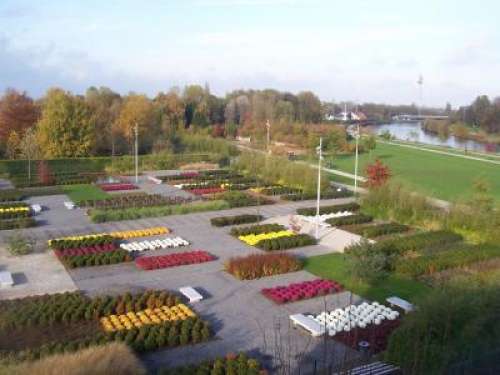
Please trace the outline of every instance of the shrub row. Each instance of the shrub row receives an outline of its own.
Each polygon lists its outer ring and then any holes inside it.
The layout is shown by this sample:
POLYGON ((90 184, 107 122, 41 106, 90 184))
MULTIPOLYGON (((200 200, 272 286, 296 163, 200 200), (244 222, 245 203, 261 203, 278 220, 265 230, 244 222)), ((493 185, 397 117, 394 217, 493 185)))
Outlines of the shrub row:
POLYGON ((20 191, 16 189, 9 189, 5 190, 0 190, 0 202, 20 201, 24 198, 24 194, 20 191))
POLYGON ((260 198, 254 197, 246 193, 238 191, 227 191, 229 192, 222 193, 217 195, 217 199, 221 199, 226 201, 229 204, 230 208, 242 207, 262 205, 272 204, 273 202, 269 200, 260 198))
POLYGON ((448 250, 432 254, 423 255, 419 257, 411 259, 406 259, 396 264, 396 272, 405 275, 413 277, 424 275, 428 275, 451 268, 464 267, 473 263, 500 257, 500 247, 488 245, 480 245, 473 247, 467 246, 463 248, 448 250))
POLYGON ((92 222, 99 223, 110 221, 130 220, 151 217, 157 217, 198 212, 220 210, 230 208, 229 204, 227 202, 220 200, 213 200, 215 201, 201 202, 196 202, 185 204, 168 206, 150 207, 131 208, 123 209, 93 209, 89 212, 92 222))
POLYGON ((31 197, 42 196, 57 195, 64 194, 64 192, 61 186, 55 186, 31 187, 20 189, 20 191, 23 195, 31 197))
POLYGON ((239 375, 257 375, 261 374, 261 366, 257 360, 249 358, 243 352, 237 355, 229 354, 224 358, 220 358, 210 361, 205 361, 199 364, 180 367, 172 369, 160 369, 155 375, 239 375))
MULTIPOLYGON (((328 214, 335 213, 343 211, 356 211, 360 208, 359 204, 355 203, 348 203, 346 204, 341 204, 337 205, 327 206, 320 207, 319 214, 328 214)), ((316 207, 309 207, 307 208, 301 208, 297 209, 297 214, 305 216, 316 216, 316 207)))
POLYGON ((295 188, 286 186, 271 186, 269 187, 261 188, 259 192, 265 195, 298 195, 302 194, 302 190, 300 189, 295 188))
POLYGON ((0 329, 8 329, 21 328, 33 325, 51 325, 55 323, 70 323, 85 320, 89 321, 113 314, 121 315, 130 312, 142 311, 147 308, 151 309, 165 305, 169 307, 179 304, 180 300, 178 296, 166 291, 148 291, 133 295, 129 293, 117 296, 103 296, 90 298, 79 292, 70 292, 47 295, 27 297, 18 299, 0 301, 0 329))
POLYGON ((0 220, 0 230, 4 230, 19 229, 33 227, 37 225, 36 220, 32 217, 22 217, 24 218, 12 219, 4 220, 0 220))
MULTIPOLYGON (((339 191, 335 190, 328 191, 321 193, 321 199, 334 199, 350 197, 354 195, 350 190, 343 189, 339 191)), ((317 198, 317 195, 313 193, 299 193, 295 194, 287 194, 281 195, 281 199, 289 201, 293 201, 312 200, 317 198)))
POLYGON ((263 216, 261 215, 242 214, 242 215, 229 216, 215 217, 210 220, 212 226, 221 227, 226 226, 243 224, 259 222, 263 219, 263 216))
POLYGON ((282 224, 272 224, 261 224, 244 227, 238 227, 232 228, 230 234, 236 237, 249 235, 253 234, 255 235, 265 233, 276 232, 281 231, 286 229, 282 224))
POLYGON ((284 250, 299 247, 314 245, 317 243, 316 239, 311 236, 307 234, 299 234, 292 236, 287 236, 271 239, 267 239, 259 241, 256 245, 259 248, 266 251, 284 250))
POLYGON ((69 268, 75 268, 97 266, 115 264, 132 261, 133 259, 127 251, 122 249, 116 250, 94 254, 81 255, 69 256, 62 256, 59 258, 63 264, 65 264, 69 268))
POLYGON ((72 249, 84 247, 93 246, 104 245, 113 243, 117 240, 110 235, 102 234, 103 235, 87 236, 82 236, 82 238, 68 239, 54 239, 49 241, 49 246, 53 249, 61 250, 66 249, 72 249))
POLYGON ((373 219, 371 216, 360 213, 358 214, 328 219, 325 221, 329 224, 333 226, 339 226, 350 225, 367 223, 372 221, 373 219))
POLYGON ((303 263, 297 258, 291 255, 283 253, 278 253, 276 254, 253 254, 248 256, 231 258, 226 262, 225 267, 226 271, 230 273, 238 279, 247 280, 291 272, 295 272, 303 268, 303 263))
POLYGON ((79 202, 79 207, 85 207, 103 209, 120 209, 134 207, 145 207, 169 205, 175 205, 189 202, 193 199, 178 197, 168 197, 158 194, 134 193, 129 193, 111 197, 106 199, 92 200, 86 200, 79 202))
POLYGON ((384 235, 399 233, 405 232, 409 230, 409 227, 405 225, 397 223, 385 223, 377 225, 369 226, 362 229, 362 235, 366 237, 372 238, 384 235))

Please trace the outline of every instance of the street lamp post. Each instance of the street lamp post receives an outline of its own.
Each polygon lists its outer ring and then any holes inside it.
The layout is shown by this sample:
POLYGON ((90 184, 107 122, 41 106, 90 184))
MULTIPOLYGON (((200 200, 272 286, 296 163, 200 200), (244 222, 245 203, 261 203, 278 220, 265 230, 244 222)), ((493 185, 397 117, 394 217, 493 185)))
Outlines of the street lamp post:
POLYGON ((267 142, 266 146, 267 150, 267 153, 270 153, 270 148, 269 150, 270 142, 270 131, 271 125, 269 121, 269 120, 266 121, 267 137, 267 142))
POLYGON ((358 161, 359 145, 360 131, 359 126, 359 122, 357 125, 357 130, 355 136, 356 141, 355 154, 355 159, 354 184, 354 192, 355 196, 357 195, 358 191, 357 186, 358 188, 358 161))
POLYGON ((321 162, 323 157, 322 156, 322 137, 320 137, 320 140, 319 147, 317 147, 318 159, 318 171, 317 192, 317 197, 316 216, 316 220, 315 237, 317 241, 319 238, 319 229, 320 207, 321 185, 321 162))
POLYGON ((138 124, 136 121, 135 126, 135 167, 135 182, 137 185, 138 181, 138 124))

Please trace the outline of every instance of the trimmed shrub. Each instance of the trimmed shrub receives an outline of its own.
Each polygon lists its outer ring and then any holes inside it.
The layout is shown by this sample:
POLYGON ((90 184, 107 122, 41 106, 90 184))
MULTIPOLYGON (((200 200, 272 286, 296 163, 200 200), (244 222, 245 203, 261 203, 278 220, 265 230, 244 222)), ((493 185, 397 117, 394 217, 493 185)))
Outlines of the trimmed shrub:
POLYGON ((236 237, 249 235, 254 233, 255 235, 265 233, 276 232, 281 231, 286 229, 283 225, 279 224, 261 224, 259 225, 255 225, 246 227, 238 228, 232 228, 230 234, 236 237))
POLYGON ((317 243, 316 239, 311 236, 307 234, 298 234, 298 235, 282 237, 277 238, 273 239, 267 239, 259 241, 256 245, 259 248, 266 251, 283 250, 299 247, 309 246, 318 244, 317 243))
POLYGON ((238 279, 247 280, 280 274, 297 271, 303 268, 303 263, 297 258, 291 255, 283 253, 276 254, 253 254, 248 256, 231 258, 225 265, 226 271, 230 273, 238 279))
POLYGON ((367 223, 372 221, 373 219, 371 216, 359 213, 354 215, 340 217, 328 219, 325 221, 329 224, 333 226, 339 226, 350 225, 367 223))
POLYGON ((230 216, 216 217, 211 219, 211 225, 218 227, 243 224, 249 223, 253 223, 261 221, 264 217, 261 215, 256 215, 244 214, 242 215, 230 216))
POLYGON ((20 229, 33 227, 37 225, 36 220, 32 217, 22 217, 24 218, 12 219, 4 220, 0 220, 0 230, 20 229))
POLYGON ((376 225, 368 226, 362 229, 362 235, 366 237, 372 238, 380 236, 385 235, 396 233, 400 233, 408 231, 410 228, 406 225, 395 223, 387 223, 383 224, 376 225))
MULTIPOLYGON (((337 205, 327 206, 320 207, 319 214, 328 214, 335 213, 343 211, 358 211, 360 207, 358 203, 348 203, 346 204, 341 204, 337 205)), ((297 214, 305 216, 316 216, 316 207, 309 207, 307 208, 301 208, 297 209, 297 214)))

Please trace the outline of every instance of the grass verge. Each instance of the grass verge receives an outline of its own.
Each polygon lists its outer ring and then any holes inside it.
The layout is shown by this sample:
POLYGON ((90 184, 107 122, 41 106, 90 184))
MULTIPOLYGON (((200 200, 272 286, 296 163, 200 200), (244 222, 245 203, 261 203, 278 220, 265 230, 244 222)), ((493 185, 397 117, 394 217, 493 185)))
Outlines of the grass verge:
POLYGON ((81 201, 88 200, 95 200, 106 199, 110 197, 111 195, 105 192, 98 187, 94 185, 86 184, 77 184, 75 185, 67 185, 62 188, 65 194, 69 196, 72 201, 77 204, 81 201))

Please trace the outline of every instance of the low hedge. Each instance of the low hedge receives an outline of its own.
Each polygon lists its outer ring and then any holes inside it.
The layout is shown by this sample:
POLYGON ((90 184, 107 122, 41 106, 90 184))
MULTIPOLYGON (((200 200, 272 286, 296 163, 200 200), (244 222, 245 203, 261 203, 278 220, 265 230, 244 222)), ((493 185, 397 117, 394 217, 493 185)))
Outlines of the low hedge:
POLYGON ((131 220, 150 217, 159 217, 164 216, 185 214, 208 211, 221 210, 230 208, 230 205, 226 202, 222 200, 213 200, 215 201, 197 202, 186 204, 167 206, 151 207, 129 208, 125 209, 95 209, 89 210, 89 215, 92 221, 96 223, 108 222, 109 221, 131 220))
POLYGON ((372 238, 384 235, 406 232, 410 229, 408 226, 402 224, 396 223, 386 223, 377 225, 369 226, 362 229, 362 235, 366 237, 372 238))
POLYGON ((199 364, 180 367, 172 369, 161 369, 157 371, 156 375, 215 375, 220 374, 257 375, 262 374, 261 370, 261 366, 257 360, 250 358, 248 358, 246 354, 241 353, 237 355, 233 354, 229 354, 224 358, 219 358, 215 360, 205 361, 199 364))
POLYGON ((96 254, 81 255, 69 256, 62 256, 59 258, 63 264, 65 264, 69 268, 75 268, 97 266, 115 264, 132 261, 133 259, 130 255, 126 250, 119 249, 113 251, 96 254))
POLYGON ((270 204, 275 203, 267 199, 254 197, 249 194, 239 191, 227 191, 229 192, 221 193, 216 195, 216 199, 220 199, 225 201, 229 204, 230 208, 244 207, 270 204))
POLYGON ((64 192, 61 186, 57 185, 55 186, 30 187, 21 189, 18 190, 23 194, 23 195, 31 197, 42 196, 57 195, 64 194, 64 192))
MULTIPOLYGON (((343 211, 358 211, 360 207, 358 203, 348 203, 346 204, 341 204, 337 205, 325 206, 320 207, 319 214, 328 214, 335 213, 343 211)), ((297 209, 297 214, 305 216, 316 216, 316 207, 309 207, 307 208, 301 208, 297 209)))
POLYGON ((350 225, 368 223, 372 221, 373 221, 373 217, 363 214, 359 213, 359 214, 328 219, 325 221, 329 224, 333 226, 339 226, 350 225))
POLYGON ((50 240, 50 247, 53 249, 58 250, 84 247, 88 246, 103 245, 112 243, 116 241, 116 239, 110 235, 97 235, 94 237, 88 236, 81 239, 56 239, 50 240))
POLYGON ((305 234, 297 234, 299 235, 281 237, 273 239, 267 239, 259 241, 255 246, 266 251, 286 250, 292 248, 308 246, 317 244, 316 239, 309 235, 305 234))
POLYGON ((299 259, 289 254, 281 253, 273 253, 271 254, 254 254, 242 257, 237 257, 229 259, 226 263, 225 266, 226 271, 241 280, 249 280, 269 276, 298 271, 303 268, 303 262, 299 259))
POLYGON ((400 274, 413 277, 417 277, 423 275, 428 275, 448 269, 462 267, 478 262, 500 257, 500 247, 489 245, 480 245, 472 247, 468 246, 463 248, 448 250, 432 254, 423 255, 419 257, 401 261, 396 264, 396 272, 400 274))
POLYGON ((19 190, 15 189, 9 189, 5 190, 0 190, 0 202, 20 201, 24 198, 24 194, 19 190))
POLYGON ((259 222, 263 219, 263 215, 257 215, 243 214, 241 215, 231 216, 215 217, 210 220, 212 226, 220 227, 232 225, 236 225, 243 224, 259 222))
POLYGON ((273 186, 269 187, 261 188, 259 192, 265 195, 295 195, 299 195, 303 194, 301 189, 285 186, 273 186))
POLYGON ((462 236, 453 232, 441 230, 437 231, 424 232, 406 236, 384 240, 379 242, 375 245, 378 250, 388 255, 401 255, 410 251, 422 253, 426 250, 451 244, 464 240, 462 236))
POLYGON ((12 219, 4 220, 0 220, 0 230, 20 229, 33 227, 37 225, 36 220, 32 217, 22 217, 24 218, 12 219))
POLYGON ((252 234, 257 234, 282 231, 287 229, 283 225, 279 224, 261 224, 255 225, 245 227, 237 228, 232 228, 230 234, 236 237, 249 235, 252 234))
MULTIPOLYGON (((321 193, 321 199, 334 199, 351 197, 355 194, 348 190, 343 189, 340 191, 335 190, 321 193)), ((297 193, 295 194, 284 194, 280 196, 282 200, 283 199, 289 201, 293 201, 312 200, 317 198, 317 195, 313 193, 297 193)))

